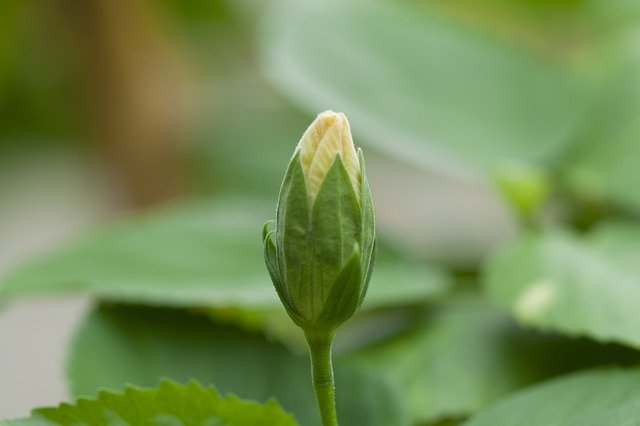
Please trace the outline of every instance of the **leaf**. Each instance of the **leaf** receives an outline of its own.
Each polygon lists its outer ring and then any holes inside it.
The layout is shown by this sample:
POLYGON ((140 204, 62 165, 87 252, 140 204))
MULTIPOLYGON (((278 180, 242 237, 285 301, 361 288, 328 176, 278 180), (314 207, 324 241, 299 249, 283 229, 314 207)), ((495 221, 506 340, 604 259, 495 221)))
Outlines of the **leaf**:
MULTIPOLYGON (((198 380, 205 384, 212 383, 222 392, 232 392, 247 398, 262 401, 273 396, 304 425, 320 425, 311 383, 308 356, 295 356, 278 344, 268 343, 258 335, 244 334, 236 328, 217 325, 204 316, 189 314, 179 310, 120 306, 101 306, 90 314, 76 335, 72 348, 67 369, 71 393, 75 395, 95 395, 98 388, 122 389, 128 382, 142 387, 152 385, 164 376, 178 381, 198 380)), ((360 372, 336 365, 336 376, 338 407, 341 425, 407 425, 407 420, 395 388, 375 375, 360 372)))
MULTIPOLYGON (((56 250, 9 272, 0 282, 0 299, 9 299, 21 296, 48 294, 86 293, 108 300, 177 307, 232 307, 260 309, 281 307, 264 264, 259 226, 274 215, 275 206, 270 202, 237 198, 221 198, 156 211, 126 219, 65 248, 56 250)), ((448 276, 441 270, 408 264, 406 272, 380 258, 379 274, 374 272, 369 298, 373 307, 389 306, 429 299, 446 291, 450 284, 448 276)))
POLYGON ((34 410, 30 418, 4 422, 6 426, 19 425, 88 425, 92 426, 129 425, 136 426, 145 424, 166 425, 199 425, 222 426, 226 425, 243 426, 293 426, 297 424, 291 415, 283 411, 276 401, 271 400, 263 404, 242 400, 234 395, 222 397, 214 387, 207 388, 195 380, 183 385, 164 379, 157 388, 143 388, 127 386, 121 394, 111 391, 101 391, 95 399, 83 398, 72 404, 65 403, 53 408, 42 408, 34 410))
POLYGON ((603 369, 576 373, 534 386, 510 395, 472 417, 464 426, 503 425, 536 426, 540 425, 585 426, 601 426, 640 425, 640 369, 603 369))
POLYGON ((585 142, 581 151, 577 152, 577 158, 565 173, 569 185, 581 198, 598 203, 611 203, 622 208, 640 212, 640 193, 637 189, 640 185, 640 169, 636 166, 640 160, 640 125, 637 118, 640 113, 640 52, 637 42, 640 30, 637 26, 623 32, 605 44, 606 50, 613 51, 608 55, 615 57, 605 84, 605 91, 597 109, 593 113, 592 126, 584 137, 585 142))
POLYGON ((459 177, 474 178, 514 161, 544 161, 555 158, 569 141, 588 104, 587 85, 566 67, 495 36, 457 21, 437 7, 426 5, 422 8, 390 2, 284 2, 284 6, 275 8, 266 22, 262 46, 263 66, 268 77, 279 89, 311 112, 328 108, 346 112, 357 134, 380 149, 440 172, 459 177))
POLYGON ((579 368, 613 362, 636 362, 640 357, 635 351, 615 346, 604 346, 588 341, 571 341, 558 336, 536 334, 518 329, 506 314, 479 300, 463 299, 439 304, 432 310, 423 311, 413 322, 415 327, 404 334, 369 348, 363 349, 349 357, 349 361, 360 368, 369 369, 398 383, 402 397, 408 402, 414 423, 424 423, 464 417, 485 406, 504 394, 535 381, 579 368))
POLYGON ((8 297, 30 295, 81 292, 108 299, 174 306, 198 306, 236 303, 251 306, 272 305, 274 298, 262 260, 258 224, 273 211, 268 204, 244 199, 221 199, 144 214, 107 227, 82 241, 53 252, 14 270, 1 281, 1 296, 8 297))
POLYGON ((487 269, 486 286, 489 294, 524 324, 567 334, 585 336, 604 342, 617 342, 640 348, 640 262, 640 227, 632 224, 607 224, 581 238, 563 230, 550 230, 538 235, 529 236, 506 250, 490 262, 487 269))

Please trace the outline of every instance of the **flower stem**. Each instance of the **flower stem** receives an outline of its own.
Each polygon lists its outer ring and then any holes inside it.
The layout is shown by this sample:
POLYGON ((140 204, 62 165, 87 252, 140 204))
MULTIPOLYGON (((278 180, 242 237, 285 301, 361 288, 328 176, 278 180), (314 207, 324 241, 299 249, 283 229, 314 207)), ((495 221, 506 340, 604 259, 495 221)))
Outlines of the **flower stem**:
POLYGON ((334 336, 333 332, 313 330, 306 330, 305 336, 309 346, 312 371, 312 379, 316 397, 322 420, 322 426, 338 426, 335 400, 335 390, 333 372, 331 357, 331 348, 334 336))

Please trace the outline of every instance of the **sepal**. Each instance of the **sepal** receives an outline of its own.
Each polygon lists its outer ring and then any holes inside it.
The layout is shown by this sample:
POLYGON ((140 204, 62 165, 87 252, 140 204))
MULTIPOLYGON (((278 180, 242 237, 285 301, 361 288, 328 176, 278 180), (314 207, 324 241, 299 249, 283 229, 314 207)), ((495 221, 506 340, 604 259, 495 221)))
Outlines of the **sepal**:
POLYGON ((340 158, 336 157, 333 165, 327 174, 318 194, 311 213, 311 229, 313 234, 309 240, 312 252, 311 261, 314 286, 319 287, 320 293, 325 299, 344 265, 350 260, 355 242, 359 243, 359 236, 361 232, 359 202, 354 192, 348 176, 340 158))
POLYGON ((333 284, 325 303, 324 309, 319 316, 318 323, 328 329, 333 330, 339 326, 354 315, 360 304, 362 288, 362 273, 360 265, 360 259, 359 248, 355 246, 350 259, 344 267, 333 284))
POLYGON ((269 223, 274 221, 268 221, 263 228, 263 252, 267 269, 277 294, 288 314, 297 325, 306 324, 306 322, 299 314, 291 303, 288 296, 286 286, 280 275, 277 256, 277 250, 272 237, 276 230, 268 231, 268 227, 269 223))

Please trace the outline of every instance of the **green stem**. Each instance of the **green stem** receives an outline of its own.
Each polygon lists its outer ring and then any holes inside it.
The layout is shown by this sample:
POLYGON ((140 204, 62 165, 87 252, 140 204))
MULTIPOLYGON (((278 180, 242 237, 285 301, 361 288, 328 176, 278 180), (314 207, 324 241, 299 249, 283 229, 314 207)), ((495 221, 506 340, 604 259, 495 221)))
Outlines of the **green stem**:
POLYGON ((333 372, 331 357, 331 348, 334 336, 333 332, 320 331, 314 330, 306 330, 305 335, 309 346, 312 371, 312 379, 316 397, 322 420, 323 426, 338 426, 335 400, 335 390, 333 372))

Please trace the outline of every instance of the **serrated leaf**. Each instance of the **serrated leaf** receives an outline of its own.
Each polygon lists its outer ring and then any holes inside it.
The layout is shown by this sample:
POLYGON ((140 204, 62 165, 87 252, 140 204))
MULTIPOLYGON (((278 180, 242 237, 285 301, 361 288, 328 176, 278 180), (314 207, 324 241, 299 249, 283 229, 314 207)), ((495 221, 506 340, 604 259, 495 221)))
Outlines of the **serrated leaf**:
MULTIPOLYGON (((154 385, 163 376, 182 382, 194 378, 206 384, 212 383, 222 392, 230 392, 259 401, 274 397, 304 425, 320 425, 311 383, 309 361, 307 355, 295 356, 280 345, 266 342, 261 336, 243 333, 236 328, 217 325, 204 316, 166 309, 142 308, 119 306, 102 306, 90 314, 75 337, 68 364, 68 374, 71 393, 75 395, 95 395, 98 388, 122 389, 127 382, 142 386, 154 385)), ((364 425, 407 425, 406 414, 393 386, 375 375, 361 372, 337 365, 336 372, 338 407, 341 424, 357 426, 364 425)))
MULTIPOLYGON (((55 294, 85 293, 108 300, 176 307, 233 307, 257 309, 273 308, 280 309, 280 304, 264 264, 260 234, 260 225, 273 214, 273 203, 239 198, 222 198, 151 212, 120 221, 81 241, 53 251, 10 271, 0 282, 0 298, 7 300, 21 296, 55 294)), ((441 270, 408 264, 407 271, 398 271, 398 267, 381 259, 379 267, 380 273, 374 276, 369 297, 372 307, 392 306, 417 300, 427 300, 446 291, 449 286, 449 277, 441 270)))
POLYGON ((475 178, 510 161, 544 161, 554 158, 567 144, 586 109, 588 97, 586 85, 569 68, 538 55, 533 49, 519 48, 512 42, 465 24, 434 6, 392 2, 284 2, 284 6, 275 9, 265 24, 267 30, 261 40, 264 69, 271 81, 282 91, 311 112, 328 108, 347 113, 357 133, 381 149, 433 170, 460 177, 475 178))
POLYGON ((508 316, 481 300, 468 299, 437 305, 434 309, 423 312, 413 320, 415 327, 402 335, 358 352, 349 357, 349 361, 362 368, 370 369, 397 382, 402 396, 409 405, 413 421, 419 424, 447 419, 457 419, 465 417, 510 391, 544 378, 580 368, 613 362, 631 363, 640 360, 638 353, 622 347, 601 345, 588 341, 574 341, 551 335, 542 335, 520 330, 508 316))
POLYGON ((640 348, 640 264, 640 226, 631 224, 608 224, 583 237, 576 236, 567 231, 551 230, 541 234, 530 236, 507 249, 490 263, 487 269, 486 286, 490 295, 503 306, 510 310, 517 319, 527 325, 572 335, 585 336, 604 342, 616 342, 640 348))
POLYGON ((551 426, 629 426, 640 425, 640 369, 610 369, 580 372, 527 388, 507 397, 475 415, 464 426, 484 426, 507 425, 532 426, 546 425, 551 426))
POLYGON ((283 411, 276 401, 270 400, 263 404, 242 400, 234 395, 222 397, 214 387, 205 387, 196 381, 191 381, 185 385, 179 384, 169 380, 163 380, 157 388, 126 387, 122 393, 110 391, 101 391, 95 399, 82 398, 74 403, 65 403, 53 408, 42 408, 34 410, 30 418, 3 422, 8 426, 28 425, 103 426, 117 425, 122 426, 137 426, 146 424, 163 425, 252 426, 295 426, 297 423, 291 415, 283 411))

